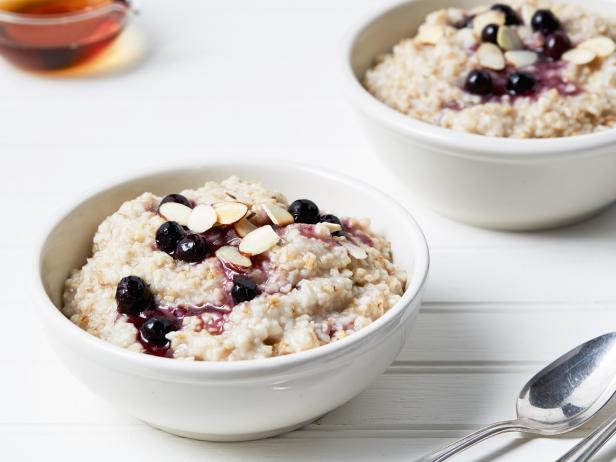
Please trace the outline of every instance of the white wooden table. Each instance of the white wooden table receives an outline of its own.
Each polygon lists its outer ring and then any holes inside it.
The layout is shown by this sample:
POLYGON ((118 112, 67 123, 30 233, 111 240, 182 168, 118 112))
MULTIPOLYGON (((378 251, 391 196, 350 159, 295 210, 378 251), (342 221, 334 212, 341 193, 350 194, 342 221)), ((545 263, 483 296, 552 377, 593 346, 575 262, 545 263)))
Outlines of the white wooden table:
MULTIPOLYGON (((561 352, 590 337, 616 328, 616 207, 580 225, 545 233, 511 234, 474 229, 448 221, 425 209, 391 177, 365 138, 336 83, 335 46, 343 29, 362 10, 374 7, 378 0, 182 0, 144 0, 140 19, 152 50, 148 58, 134 71, 101 79, 45 79, 24 74, 0 62, 0 195, 3 209, 0 230, 1 281, 0 368, 0 461, 73 461, 145 460, 154 461, 311 461, 332 460, 367 461, 408 461, 482 425, 513 417, 515 393, 532 373, 561 352), (306 428, 279 438, 243 444, 202 443, 170 436, 149 427, 115 409, 91 393, 68 374, 48 346, 30 308, 31 250, 42 222, 97 182, 173 161, 197 161, 220 157, 247 159, 260 156, 298 160, 334 168, 359 177, 398 197, 415 215, 426 232, 431 249, 432 270, 422 312, 408 344, 392 367, 359 397, 306 428)), ((534 439, 504 435, 475 448, 456 460, 503 461, 551 461, 573 444, 579 433, 570 438, 534 439)), ((616 459, 616 443, 596 457, 597 462, 616 459)))

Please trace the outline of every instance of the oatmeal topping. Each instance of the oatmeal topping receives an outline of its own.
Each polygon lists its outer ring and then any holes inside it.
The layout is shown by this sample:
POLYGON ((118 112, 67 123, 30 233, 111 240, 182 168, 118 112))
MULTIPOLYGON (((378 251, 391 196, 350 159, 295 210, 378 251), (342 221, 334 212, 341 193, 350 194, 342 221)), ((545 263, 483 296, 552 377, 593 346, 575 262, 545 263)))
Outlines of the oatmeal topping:
POLYGON ((289 212, 273 203, 266 203, 261 206, 274 225, 280 226, 284 226, 290 224, 294 222, 294 218, 289 212))
POLYGON ((241 267, 248 267, 252 266, 252 260, 247 256, 242 254, 237 247, 233 246, 223 246, 218 249, 215 253, 216 257, 222 261, 229 264, 241 267))
POLYGON ((246 219, 242 217, 238 222, 234 223, 234 228, 236 232, 240 237, 244 237, 256 229, 256 226, 246 219))
POLYGON ((616 50, 616 44, 610 37, 601 36, 586 40, 577 46, 582 49, 587 49, 593 51, 598 57, 602 58, 606 58, 612 55, 616 50))
POLYGON ((494 136, 529 138, 568 136, 599 131, 616 125, 616 23, 602 16, 592 14, 579 7, 545 0, 515 0, 510 4, 497 4, 466 11, 458 8, 447 8, 430 13, 414 38, 403 39, 366 74, 365 85, 376 97, 400 112, 430 123, 457 130, 494 136))
POLYGON ((595 52, 591 50, 580 48, 577 48, 569 50, 562 55, 562 59, 570 63, 577 65, 583 65, 590 64, 597 56, 595 52))
POLYGON ((499 47, 491 43, 483 43, 478 49, 477 54, 479 62, 483 67, 490 69, 499 71, 504 69, 506 64, 505 59, 503 53, 499 47))
POLYGON ((232 177, 220 183, 210 182, 200 188, 166 196, 162 199, 148 192, 124 203, 118 211, 103 221, 94 238, 92 255, 81 269, 75 270, 66 281, 62 312, 75 323, 92 334, 114 344, 131 350, 169 358, 222 361, 261 358, 302 351, 344 338, 379 318, 400 299, 406 282, 405 274, 393 264, 389 242, 371 231, 366 221, 323 214, 312 200, 300 199, 289 205, 281 194, 264 189, 260 184, 232 177))
POLYGON ((159 209, 159 213, 165 218, 170 221, 174 221, 178 223, 183 226, 187 226, 192 213, 192 209, 185 205, 179 203, 173 202, 168 202, 161 205, 159 209))
POLYGON ((253 256, 267 251, 276 245, 280 240, 279 236, 269 224, 256 229, 245 236, 240 243, 239 248, 240 252, 253 256))
POLYGON ((504 55, 507 62, 513 66, 520 68, 533 65, 538 61, 538 55, 535 51, 521 50, 515 50, 513 51, 507 51, 504 55))
POLYGON ((248 211, 247 205, 240 202, 232 201, 226 201, 213 204, 212 206, 216 214, 218 224, 227 225, 235 223, 244 218, 248 211))
POLYGON ((193 209, 187 221, 187 227, 192 231, 198 233, 203 233, 211 229, 218 221, 218 216, 216 210, 209 204, 200 204, 193 209))

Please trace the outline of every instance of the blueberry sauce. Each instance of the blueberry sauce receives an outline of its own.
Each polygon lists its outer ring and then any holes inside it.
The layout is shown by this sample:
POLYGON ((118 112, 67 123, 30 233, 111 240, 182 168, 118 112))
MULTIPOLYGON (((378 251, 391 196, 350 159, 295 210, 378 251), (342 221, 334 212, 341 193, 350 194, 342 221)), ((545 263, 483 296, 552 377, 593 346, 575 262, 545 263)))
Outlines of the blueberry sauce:
POLYGON ((224 324, 232 310, 233 309, 225 305, 221 306, 216 306, 209 304, 201 306, 185 306, 162 308, 160 309, 166 311, 181 321, 185 317, 197 316, 201 318, 202 326, 206 331, 212 335, 219 335, 223 333, 224 329, 224 324))
POLYGON ((234 226, 226 226, 224 227, 217 227, 209 230, 202 234, 209 245, 213 252, 224 246, 239 246, 241 238, 235 231, 234 226))
POLYGON ((374 243, 371 237, 361 229, 354 227, 350 225, 348 219, 343 219, 342 222, 343 230, 347 236, 349 236, 369 247, 374 247, 374 243))
MULTIPOLYGON (((252 266, 248 268, 237 266, 230 263, 219 260, 220 269, 224 274, 227 281, 232 282, 236 276, 245 276, 249 277, 258 284, 265 284, 268 274, 272 269, 272 264, 269 258, 262 254, 251 257, 252 262, 252 266)), ((234 303, 229 302, 230 306, 234 303)))
MULTIPOLYGON (((557 90, 561 96, 574 96, 581 93, 582 89, 571 83, 566 81, 562 76, 562 70, 565 66, 564 61, 540 61, 526 69, 536 78, 536 84, 532 92, 521 96, 529 97, 535 101, 545 91, 553 89, 557 90)), ((493 77, 496 83, 498 94, 491 97, 499 96, 506 93, 506 83, 508 71, 499 73, 493 73, 493 77)), ((510 96, 512 101, 518 97, 510 96)))
MULTIPOLYGON (((216 259, 224 276, 223 290, 224 296, 221 306, 206 304, 202 306, 149 307, 134 314, 127 313, 126 320, 137 328, 137 339, 147 354, 163 357, 173 357, 170 348, 170 342, 164 342, 160 330, 170 332, 181 328, 183 317, 199 317, 199 324, 197 330, 204 329, 212 335, 219 335, 223 333, 225 323, 235 303, 232 296, 233 282, 235 277, 239 275, 251 279, 257 284, 261 284, 267 281, 268 270, 271 266, 268 258, 264 256, 251 257, 253 264, 251 268, 244 268, 229 264, 216 259)), ((204 233, 196 234, 186 234, 173 251, 171 242, 167 242, 182 236, 170 236, 174 239, 167 239, 169 233, 161 233, 161 242, 152 249, 165 251, 175 259, 191 262, 196 264, 207 258, 213 257, 214 252, 220 248, 227 245, 238 246, 241 238, 232 226, 223 226, 210 229, 204 233), (182 255, 180 244, 188 238, 198 238, 202 241, 207 252, 198 258, 193 259, 182 255), (166 239, 163 243, 162 236, 166 239)))
MULTIPOLYGON (((509 67, 502 71, 489 71, 492 81, 492 92, 488 95, 482 96, 480 104, 491 103, 500 103, 505 95, 512 104, 518 97, 526 97, 536 101, 543 92, 553 89, 557 90, 561 96, 575 96, 580 94, 584 91, 573 83, 566 81, 562 75, 562 69, 566 66, 564 61, 560 61, 541 60, 531 66, 524 68, 527 71, 536 79, 536 83, 532 91, 519 95, 514 95, 508 94, 507 87, 507 78, 511 73, 516 72, 515 68, 509 67)), ((465 105, 455 101, 446 103, 442 108, 456 111, 464 109, 473 105, 465 105)))
POLYGON ((534 74, 537 79, 537 88, 535 92, 536 94, 551 89, 556 89, 562 96, 572 96, 579 95, 583 90, 572 83, 565 80, 562 76, 562 70, 565 66, 565 61, 556 61, 552 62, 548 61, 542 61, 533 66, 535 69, 534 74))
POLYGON ((465 107, 462 103, 461 103, 457 101, 450 101, 443 104, 442 109, 452 110, 453 111, 459 111, 466 108, 465 107))
POLYGON ((232 295, 235 279, 237 276, 250 278, 258 287, 261 293, 268 282, 268 277, 272 270, 272 264, 269 258, 264 255, 251 256, 252 266, 248 268, 240 267, 224 261, 218 260, 220 271, 224 273, 225 280, 223 284, 223 292, 225 296, 222 304, 232 307, 237 304, 232 295))
MULTIPOLYGON (((373 248, 374 243, 370 236, 362 230, 352 226, 349 224, 348 220, 343 218, 341 221, 343 233, 352 241, 357 241, 373 248)), ((306 237, 320 240, 331 247, 339 244, 334 238, 334 236, 324 236, 315 232, 315 225, 299 224, 298 228, 301 234, 306 237)))
POLYGON ((336 242, 331 235, 325 236, 322 234, 318 234, 315 229, 316 225, 310 224, 302 224, 304 223, 296 225, 301 235, 305 237, 310 238, 317 239, 329 245, 330 247, 336 245, 336 242))
POLYGON ((148 320, 154 317, 163 318, 167 320, 176 330, 180 328, 185 317, 197 316, 201 318, 202 327, 212 335, 220 335, 224 330, 224 324, 232 310, 232 309, 226 306, 216 306, 207 304, 202 306, 188 306, 182 305, 175 307, 161 307, 144 312, 138 315, 128 315, 125 319, 137 329, 136 339, 142 346, 147 354, 163 357, 172 357, 172 352, 170 349, 170 342, 168 341, 162 346, 156 345, 146 339, 142 334, 142 327, 148 320))
MULTIPOLYGON (((197 331, 205 330, 212 335, 221 335, 234 306, 259 296, 267 286, 270 277, 274 274, 272 261, 265 255, 251 256, 252 266, 247 268, 235 265, 216 258, 215 263, 223 276, 222 288, 223 296, 220 305, 205 304, 197 306, 188 305, 170 306, 156 306, 153 297, 140 297, 151 301, 142 303, 136 308, 120 310, 118 304, 118 315, 134 326, 137 330, 136 339, 142 346, 145 353, 161 357, 173 357, 170 341, 165 338, 171 332, 181 330, 184 318, 191 317, 191 327, 197 331)), ((223 246, 239 246, 242 239, 236 232, 233 226, 215 227, 203 233, 191 233, 185 228, 174 222, 166 222, 157 231, 156 244, 152 249, 166 252, 175 259, 197 264, 208 258, 214 258, 214 253, 223 246), (191 247, 181 244, 188 240, 200 241, 191 247), (203 247, 204 251, 193 256, 193 247, 203 247)), ((372 241, 367 234, 332 215, 321 216, 318 212, 318 207, 308 200, 301 200, 294 211, 301 215, 304 222, 317 221, 324 221, 341 224, 345 233, 349 233, 349 239, 372 245, 372 241), (316 218, 309 216, 312 212, 316 213, 316 218)), ((296 225, 302 235, 320 240, 333 246, 338 244, 333 236, 315 233, 315 224, 297 223, 296 225)), ((180 203, 187 202, 183 196, 171 195, 166 200, 180 203)), ((141 285, 146 288, 140 291, 146 293, 147 285, 142 280, 141 285)), ((132 300, 125 302, 122 298, 123 306, 132 300)), ((283 235, 285 231, 277 231, 283 235)))

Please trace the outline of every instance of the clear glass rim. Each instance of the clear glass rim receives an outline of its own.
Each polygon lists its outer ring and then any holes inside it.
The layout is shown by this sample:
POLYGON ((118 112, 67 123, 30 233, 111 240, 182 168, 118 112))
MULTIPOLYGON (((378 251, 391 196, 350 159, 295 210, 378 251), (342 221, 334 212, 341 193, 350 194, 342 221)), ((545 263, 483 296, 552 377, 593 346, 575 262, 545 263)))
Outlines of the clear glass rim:
POLYGON ((45 26, 72 23, 96 18, 114 12, 120 12, 128 15, 129 13, 134 12, 132 2, 126 1, 122 3, 117 2, 75 12, 45 15, 16 13, 0 9, 0 23, 9 23, 35 26, 40 25, 45 26))

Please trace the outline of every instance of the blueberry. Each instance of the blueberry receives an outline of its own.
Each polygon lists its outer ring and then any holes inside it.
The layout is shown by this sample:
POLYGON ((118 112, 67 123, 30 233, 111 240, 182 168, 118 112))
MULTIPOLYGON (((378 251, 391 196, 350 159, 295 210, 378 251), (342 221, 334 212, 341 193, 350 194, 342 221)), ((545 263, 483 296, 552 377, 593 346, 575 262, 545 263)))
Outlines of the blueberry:
POLYGON ((307 199, 300 199, 295 201, 289 206, 288 210, 290 214, 294 217, 295 222, 300 223, 315 224, 319 222, 320 216, 319 209, 317 205, 313 202, 307 199))
POLYGON ((210 248, 205 238, 198 234, 191 234, 185 236, 178 244, 175 251, 175 257, 180 260, 191 263, 197 263, 203 261, 211 252, 210 248))
POLYGON ((167 334, 177 329, 178 327, 176 322, 169 318, 162 316, 152 316, 144 322, 140 329, 140 335, 144 343, 158 347, 164 347, 168 345, 169 341, 166 337, 167 334))
POLYGON ((523 24, 516 12, 509 5, 501 4, 495 4, 491 6, 491 10, 500 11, 505 14, 505 25, 518 25, 523 24))
POLYGON ((496 44, 497 42, 497 36, 499 28, 500 27, 496 24, 487 24, 489 25, 485 26, 482 32, 481 37, 482 41, 496 44))
POLYGON ((162 251, 170 254, 175 251, 178 244, 185 236, 185 232, 182 226, 174 221, 169 221, 162 224, 157 230, 155 239, 158 249, 162 251))
POLYGON ((536 84, 536 80, 531 74, 524 72, 514 72, 508 76, 506 86, 508 92, 513 95, 522 95, 531 92, 534 88, 536 84))
POLYGON ((465 82, 464 89, 468 92, 472 94, 479 95, 487 95, 491 93, 493 89, 492 79, 489 73, 485 71, 479 70, 472 70, 468 75, 465 82))
POLYGON ((565 32, 561 31, 556 31, 551 34, 547 36, 544 43, 543 54, 547 57, 555 61, 560 59, 562 55, 572 47, 571 41, 568 37, 565 32))
POLYGON ((234 283, 231 292, 232 297, 235 303, 239 303, 252 300, 257 294, 257 286, 254 281, 249 278, 244 276, 236 275, 234 278, 234 283))
MULTIPOLYGON (((337 216, 330 214, 325 214, 320 217, 320 222, 325 222, 337 224, 341 226, 342 226, 342 222, 341 221, 337 216)), ((341 229, 341 231, 337 231, 333 233, 332 232, 332 236, 340 236, 344 235, 344 233, 341 229)))
POLYGON ((532 17, 531 22, 532 29, 537 32, 541 32, 543 35, 547 35, 553 32, 562 28, 560 21, 556 17, 550 10, 546 9, 538 9, 532 17))
POLYGON ((131 315, 138 315, 152 308, 153 299, 150 291, 147 285, 140 277, 130 275, 121 279, 117 286, 115 298, 117 303, 117 308, 120 313, 131 315))
POLYGON ((191 201, 184 196, 180 194, 169 194, 164 197, 161 201, 159 205, 159 206, 165 203, 169 202, 173 202, 182 204, 187 206, 193 209, 193 205, 191 201))

